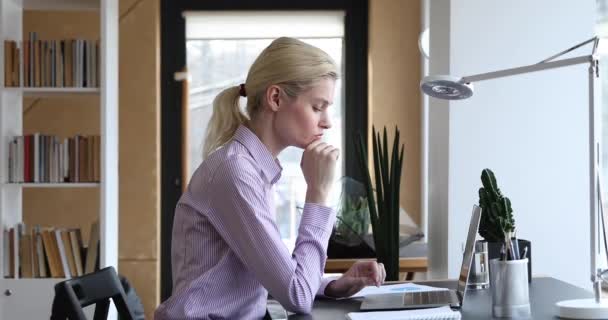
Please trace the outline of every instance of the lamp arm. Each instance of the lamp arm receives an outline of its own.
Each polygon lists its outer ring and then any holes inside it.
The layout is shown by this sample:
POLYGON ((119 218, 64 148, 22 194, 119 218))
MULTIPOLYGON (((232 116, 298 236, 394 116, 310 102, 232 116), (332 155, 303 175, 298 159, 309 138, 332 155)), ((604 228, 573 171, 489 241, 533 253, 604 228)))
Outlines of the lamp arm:
POLYGON ((520 67, 502 70, 469 76, 462 78, 460 82, 464 83, 468 83, 498 78, 527 73, 562 67, 590 62, 597 59, 595 56, 599 45, 599 37, 594 37, 567 49, 548 58, 536 64, 520 67), (556 58, 579 48, 593 41, 592 53, 589 55, 582 56, 555 61, 550 61, 556 58))
POLYGON ((598 58, 592 54, 588 55, 571 58, 555 61, 524 66, 485 73, 464 77, 459 81, 462 83, 468 83, 516 75, 563 67, 587 63, 591 63, 598 58))
POLYGON ((597 48, 599 41, 599 36, 598 38, 597 36, 590 39, 571 47, 546 59, 538 63, 545 63, 550 61, 556 58, 572 51, 592 42, 594 43, 592 51, 592 55, 596 53, 597 48))

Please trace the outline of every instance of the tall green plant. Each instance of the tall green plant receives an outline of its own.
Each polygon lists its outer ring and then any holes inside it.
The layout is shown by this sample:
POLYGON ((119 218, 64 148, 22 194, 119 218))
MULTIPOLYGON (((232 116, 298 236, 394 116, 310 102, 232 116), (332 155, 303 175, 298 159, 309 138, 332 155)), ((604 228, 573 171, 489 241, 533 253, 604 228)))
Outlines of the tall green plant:
POLYGON ((479 233, 487 242, 504 242, 506 234, 512 233, 515 229, 515 222, 512 213, 511 202, 508 197, 504 197, 501 191, 498 187, 494 174, 489 168, 482 171, 481 179, 483 186, 479 190, 479 204, 482 209, 482 212, 479 229, 479 233))
POLYGON ((389 155, 387 131, 385 126, 382 141, 374 126, 372 130, 373 142, 373 160, 375 177, 376 197, 374 195, 370 171, 368 165, 368 158, 366 144, 363 136, 359 134, 355 144, 361 169, 364 173, 364 183, 367 189, 370 218, 372 225, 375 247, 378 261, 384 263, 387 274, 387 280, 392 281, 399 279, 399 195, 403 158, 404 145, 399 152, 399 130, 395 126, 395 133, 392 145, 392 151, 389 155))

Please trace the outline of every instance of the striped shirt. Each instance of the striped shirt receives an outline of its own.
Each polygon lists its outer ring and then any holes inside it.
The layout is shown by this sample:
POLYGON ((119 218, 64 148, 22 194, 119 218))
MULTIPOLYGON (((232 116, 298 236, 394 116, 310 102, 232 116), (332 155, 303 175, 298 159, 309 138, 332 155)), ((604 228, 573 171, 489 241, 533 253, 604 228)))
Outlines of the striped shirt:
POLYGON ((172 240, 172 259, 173 295, 159 306, 155 313, 155 319, 261 319, 265 315, 268 292, 289 311, 304 313, 310 312, 315 296, 323 293, 330 280, 322 278, 328 241, 335 218, 335 212, 328 207, 311 203, 305 203, 293 254, 289 251, 282 241, 275 219, 273 199, 273 186, 281 176, 282 169, 279 163, 254 133, 244 126, 240 126, 231 141, 208 157, 194 173, 187 189, 178 202, 175 211, 172 240))

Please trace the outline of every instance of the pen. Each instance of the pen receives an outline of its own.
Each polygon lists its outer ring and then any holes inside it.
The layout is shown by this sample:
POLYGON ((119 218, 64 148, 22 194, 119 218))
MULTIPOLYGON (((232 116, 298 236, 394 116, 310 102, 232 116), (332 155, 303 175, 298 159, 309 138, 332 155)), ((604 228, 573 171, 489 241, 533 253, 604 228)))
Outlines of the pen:
POLYGON ((521 259, 525 259, 527 255, 528 246, 526 246, 525 248, 524 246, 523 254, 522 252, 521 259))
POLYGON ((514 233, 514 235, 512 239, 512 247, 514 251, 515 258, 517 259, 521 259, 521 252, 519 249, 518 241, 516 235, 516 233, 514 233))
POLYGON ((511 241, 509 251, 508 251, 510 254, 510 260, 518 260, 518 255, 515 250, 513 245, 511 241))
POLYGON ((507 248, 507 254, 508 260, 518 260, 519 254, 519 253, 515 251, 515 248, 513 244, 513 239, 512 234, 513 233, 509 232, 506 234, 506 238, 505 240, 507 248))

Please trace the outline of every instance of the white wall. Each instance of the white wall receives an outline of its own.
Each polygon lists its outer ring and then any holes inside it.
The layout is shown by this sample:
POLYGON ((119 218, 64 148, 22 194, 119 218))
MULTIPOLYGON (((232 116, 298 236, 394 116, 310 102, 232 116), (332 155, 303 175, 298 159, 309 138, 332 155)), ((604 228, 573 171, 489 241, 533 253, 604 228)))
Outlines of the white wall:
MULTIPOLYGON (((589 251, 587 66, 575 66, 537 73, 475 83, 475 95, 468 100, 452 102, 430 100, 429 228, 430 264, 432 277, 457 277, 462 257, 461 250, 473 204, 478 202, 477 190, 481 186, 480 175, 482 169, 491 168, 496 174, 500 189, 512 200, 519 237, 531 240, 533 251, 533 273, 552 276, 583 287, 589 287, 589 251)), ((593 36, 595 17, 595 1, 516 0, 507 2, 480 0, 458 0, 454 1, 431 1, 431 74, 446 73, 463 76, 536 63, 552 55, 593 36)), ((581 54, 590 54, 590 47, 577 52, 581 54)))

